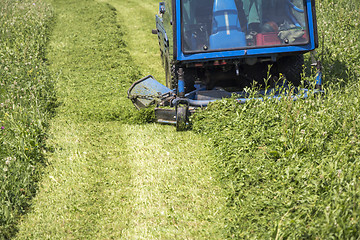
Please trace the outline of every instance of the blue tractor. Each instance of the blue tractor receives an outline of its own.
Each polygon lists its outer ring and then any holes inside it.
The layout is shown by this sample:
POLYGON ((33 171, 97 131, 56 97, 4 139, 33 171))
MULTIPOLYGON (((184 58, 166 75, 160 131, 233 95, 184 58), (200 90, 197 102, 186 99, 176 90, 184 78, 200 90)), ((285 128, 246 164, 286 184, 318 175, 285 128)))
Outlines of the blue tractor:
MULTIPOLYGON (((156 28, 152 33, 157 34, 166 78, 166 86, 159 83, 152 76, 148 76, 134 83, 128 91, 128 96, 138 109, 155 104, 155 114, 158 122, 175 124, 178 130, 185 130, 188 124, 188 116, 193 112, 195 108, 205 106, 213 101, 231 96, 235 93, 239 96, 238 101, 243 102, 249 100, 243 90, 255 84, 260 88, 267 86, 275 87, 281 81, 287 85, 296 88, 301 85, 301 75, 303 71, 304 59, 303 54, 315 50, 318 46, 318 40, 315 7, 315 0, 167 0, 159 3, 159 12, 156 16, 156 28)), ((315 80, 317 89, 321 89, 321 68, 319 62, 313 61, 319 70, 315 80)))

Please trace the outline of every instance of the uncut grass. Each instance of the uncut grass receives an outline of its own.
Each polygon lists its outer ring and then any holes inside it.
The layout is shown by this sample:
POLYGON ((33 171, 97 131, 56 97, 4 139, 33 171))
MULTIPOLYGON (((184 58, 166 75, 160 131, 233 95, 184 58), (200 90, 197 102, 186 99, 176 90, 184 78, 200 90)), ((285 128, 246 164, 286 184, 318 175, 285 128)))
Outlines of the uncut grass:
POLYGON ((24 214, 37 190, 37 182, 40 177, 41 170, 45 165, 44 153, 47 149, 45 143, 49 118, 54 110, 55 98, 52 81, 44 60, 46 47, 52 19, 52 9, 41 1, 13 1, 1 0, 0 20, 0 128, 0 239, 9 239, 16 231, 16 223, 22 213, 24 214))
POLYGON ((209 138, 214 149, 213 154, 217 157, 213 164, 219 171, 219 176, 227 186, 228 206, 231 213, 227 230, 228 238, 243 239, 358 239, 360 230, 360 207, 359 202, 360 168, 360 114, 359 110, 360 86, 358 25, 360 4, 356 1, 322 1, 317 4, 319 31, 321 38, 320 57, 323 61, 325 77, 325 97, 311 96, 307 99, 295 101, 284 97, 281 101, 267 100, 263 102, 251 101, 239 106, 232 100, 220 101, 197 113, 193 120, 194 130, 209 138))

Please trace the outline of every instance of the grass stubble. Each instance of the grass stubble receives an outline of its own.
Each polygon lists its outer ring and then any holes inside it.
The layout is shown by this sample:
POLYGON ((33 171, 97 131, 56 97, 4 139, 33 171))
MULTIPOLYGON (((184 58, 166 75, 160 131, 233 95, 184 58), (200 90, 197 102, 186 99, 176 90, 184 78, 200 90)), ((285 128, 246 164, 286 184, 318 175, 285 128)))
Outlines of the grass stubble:
MULTIPOLYGON (((119 239, 179 239, 216 238, 221 239, 223 226, 223 200, 222 190, 211 176, 211 169, 207 164, 209 160, 208 149, 203 147, 202 137, 191 132, 178 134, 172 126, 164 126, 152 124, 134 125, 133 121, 142 122, 141 116, 134 112, 134 108, 126 96, 126 90, 133 82, 154 69, 161 68, 156 39, 141 38, 138 42, 126 43, 134 34, 146 32, 151 37, 151 25, 154 19, 152 12, 158 7, 154 0, 146 2, 142 21, 133 29, 134 22, 127 14, 140 18, 137 7, 140 3, 136 1, 112 1, 108 3, 92 1, 49 1, 55 10, 56 20, 47 55, 50 70, 57 79, 55 88, 60 105, 57 109, 56 116, 50 121, 50 138, 47 143, 55 147, 54 153, 48 155, 50 165, 41 183, 40 189, 33 203, 32 211, 25 216, 19 227, 18 239, 66 239, 70 238, 119 239), (151 45, 156 54, 144 51, 140 46, 151 45), (126 14, 122 14, 123 9, 127 9, 126 14)), ((160 70, 155 70, 153 74, 159 76, 160 70)))

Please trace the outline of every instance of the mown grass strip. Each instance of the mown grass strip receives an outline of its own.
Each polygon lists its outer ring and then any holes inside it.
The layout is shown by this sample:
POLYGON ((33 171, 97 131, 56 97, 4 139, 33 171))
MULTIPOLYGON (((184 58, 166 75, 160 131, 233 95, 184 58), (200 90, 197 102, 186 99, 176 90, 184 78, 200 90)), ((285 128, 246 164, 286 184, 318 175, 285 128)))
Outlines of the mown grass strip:
POLYGON ((129 151, 127 156, 132 167, 131 187, 132 191, 132 207, 129 219, 129 226, 124 232, 123 239, 223 239, 224 220, 225 216, 224 197, 221 189, 213 176, 210 166, 210 161, 207 148, 202 147, 202 138, 190 132, 186 133, 176 133, 172 126, 154 125, 150 127, 146 125, 141 126, 127 125, 125 134, 129 151))
POLYGON ((159 48, 157 35, 152 34, 152 29, 156 29, 155 19, 155 15, 158 9, 159 1, 155 0, 137 1, 132 0, 128 1, 108 0, 98 0, 99 2, 103 2, 113 5, 118 11, 118 20, 122 27, 125 33, 122 37, 128 46, 128 50, 139 69, 141 76, 152 75, 159 81, 165 84, 165 74, 162 65, 159 48))
POLYGON ((60 148, 49 158, 52 164, 49 168, 49 172, 44 178, 39 194, 35 199, 33 210, 21 224, 17 239, 120 239, 128 226, 131 207, 131 192, 130 187, 131 169, 123 156, 127 154, 123 147, 126 140, 121 125, 115 124, 95 122, 88 122, 80 123, 57 119, 51 128, 56 134, 53 140, 60 148))
MULTIPOLYGON (((58 73, 57 92, 62 105, 58 108, 57 115, 51 123, 51 131, 53 138, 49 141, 56 146, 55 152, 49 156, 51 165, 48 174, 44 178, 40 192, 34 201, 33 211, 24 218, 17 239, 29 238, 34 239, 142 239, 188 239, 209 238, 222 239, 221 230, 224 224, 222 211, 224 202, 222 192, 209 170, 207 149, 203 147, 203 139, 192 133, 177 134, 173 126, 121 124, 125 122, 131 123, 133 118, 127 118, 128 110, 135 111, 129 100, 125 98, 126 90, 139 72, 147 69, 147 65, 137 69, 139 59, 128 53, 133 51, 125 43, 119 48, 114 47, 110 52, 103 46, 97 46, 98 39, 108 38, 109 45, 124 38, 123 31, 128 29, 122 26, 128 22, 121 22, 121 27, 117 26, 115 9, 109 5, 97 3, 93 1, 69 1, 52 1, 58 17, 48 55, 50 66, 54 73, 58 73), (109 60, 108 65, 115 61, 120 64, 114 69, 99 67, 105 55, 109 60), (100 16, 106 27, 95 28, 100 16), (99 101, 99 97, 106 97, 106 102, 99 101), (104 49, 91 55, 94 49, 104 49), (101 87, 113 83, 113 88, 101 87), (85 103, 96 108, 86 107, 85 103), (101 79, 95 76, 106 76, 101 79), (83 47, 86 43, 88 48, 83 47)), ((128 4, 137 4, 120 1, 119 5, 128 4)), ((129 11, 137 12, 136 8, 128 8, 129 11)), ((137 56, 142 55, 137 51, 137 56)))
POLYGON ((126 120, 130 111, 131 104, 126 97, 126 91, 133 81, 137 80, 140 76, 136 66, 133 65, 129 53, 126 49, 126 43, 122 40, 123 30, 116 22, 116 13, 109 5, 90 2, 88 7, 85 3, 80 3, 69 1, 57 1, 51 3, 59 10, 57 21, 61 28, 62 34, 57 35, 57 40, 51 43, 49 55, 50 63, 55 72, 61 78, 66 80, 59 81, 58 87, 63 107, 59 109, 60 113, 66 112, 84 120, 126 120), (98 10, 94 5, 101 6, 98 10))
MULTIPOLYGON (((135 126, 125 125, 129 152, 128 157, 133 169, 133 173, 131 181, 133 192, 133 206, 130 217, 129 227, 124 232, 124 239, 224 239, 223 230, 225 222, 224 197, 217 181, 211 168, 211 160, 208 154, 211 150, 204 146, 204 139, 192 132, 176 133, 174 126, 153 125, 135 126)), ((132 0, 128 1, 100 0, 110 4, 118 10, 118 20, 125 32, 124 37, 134 63, 138 66, 142 76, 150 74, 156 77, 160 82, 164 81, 164 71, 161 65, 157 36, 151 34, 151 29, 155 28, 155 16, 159 2, 152 0, 140 1, 132 0)))
POLYGON ((280 101, 266 100, 262 102, 251 101, 239 106, 233 99, 221 101, 211 105, 206 110, 198 112, 193 120, 194 130, 207 137, 212 143, 213 153, 217 158, 215 164, 219 170, 219 176, 227 184, 228 204, 230 215, 227 232, 230 239, 358 239, 360 231, 360 207, 359 203, 360 171, 360 107, 359 57, 352 54, 359 51, 358 31, 356 27, 359 21, 359 3, 355 1, 320 1, 318 5, 318 22, 321 35, 324 39, 324 46, 319 46, 323 61, 326 84, 325 97, 311 96, 305 100, 294 101, 285 98, 280 101), (341 41, 346 37, 349 41, 341 41))
POLYGON ((129 181, 131 174, 125 155, 125 141, 122 126, 116 119, 127 121, 128 110, 132 105, 126 98, 126 90, 139 73, 133 67, 125 43, 121 41, 122 32, 116 21, 116 13, 110 6, 92 1, 50 1, 55 10, 56 20, 47 56, 53 76, 57 78, 56 89, 60 105, 50 127, 52 138, 47 141, 56 147, 54 153, 50 154, 48 172, 44 177, 40 191, 34 202, 33 210, 22 223, 17 238, 46 239, 66 239, 73 238, 88 239, 121 238, 123 229, 127 226, 129 206, 129 181))
POLYGON ((46 161, 43 154, 47 149, 45 142, 47 135, 48 122, 54 107, 55 99, 52 80, 45 62, 45 51, 48 40, 49 27, 52 21, 52 9, 41 1, 6 1, 1 1, 0 20, 0 143, 0 239, 9 239, 16 231, 16 224, 20 216, 26 212, 37 190, 37 184, 46 161))

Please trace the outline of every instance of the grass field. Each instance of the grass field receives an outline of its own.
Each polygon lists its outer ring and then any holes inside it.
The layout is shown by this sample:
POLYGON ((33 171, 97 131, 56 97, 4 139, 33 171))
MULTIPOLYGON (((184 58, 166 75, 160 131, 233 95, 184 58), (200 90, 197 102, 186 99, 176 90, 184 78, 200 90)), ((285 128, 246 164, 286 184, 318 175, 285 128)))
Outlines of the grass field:
POLYGON ((317 0, 320 43, 317 56, 323 61, 326 96, 315 96, 294 102, 286 98, 281 101, 251 101, 239 106, 231 99, 220 101, 196 113, 192 119, 193 131, 176 132, 174 127, 148 123, 126 97, 126 91, 133 81, 149 74, 164 83, 164 78, 156 36, 150 33, 155 26, 154 15, 158 8, 158 0, 78 0, 10 1, 4 0, 0 20, 0 74, 0 145, 0 239, 166 239, 358 239, 360 230, 359 222, 360 144, 359 134, 360 54, 359 40, 360 4, 357 0, 317 0))

